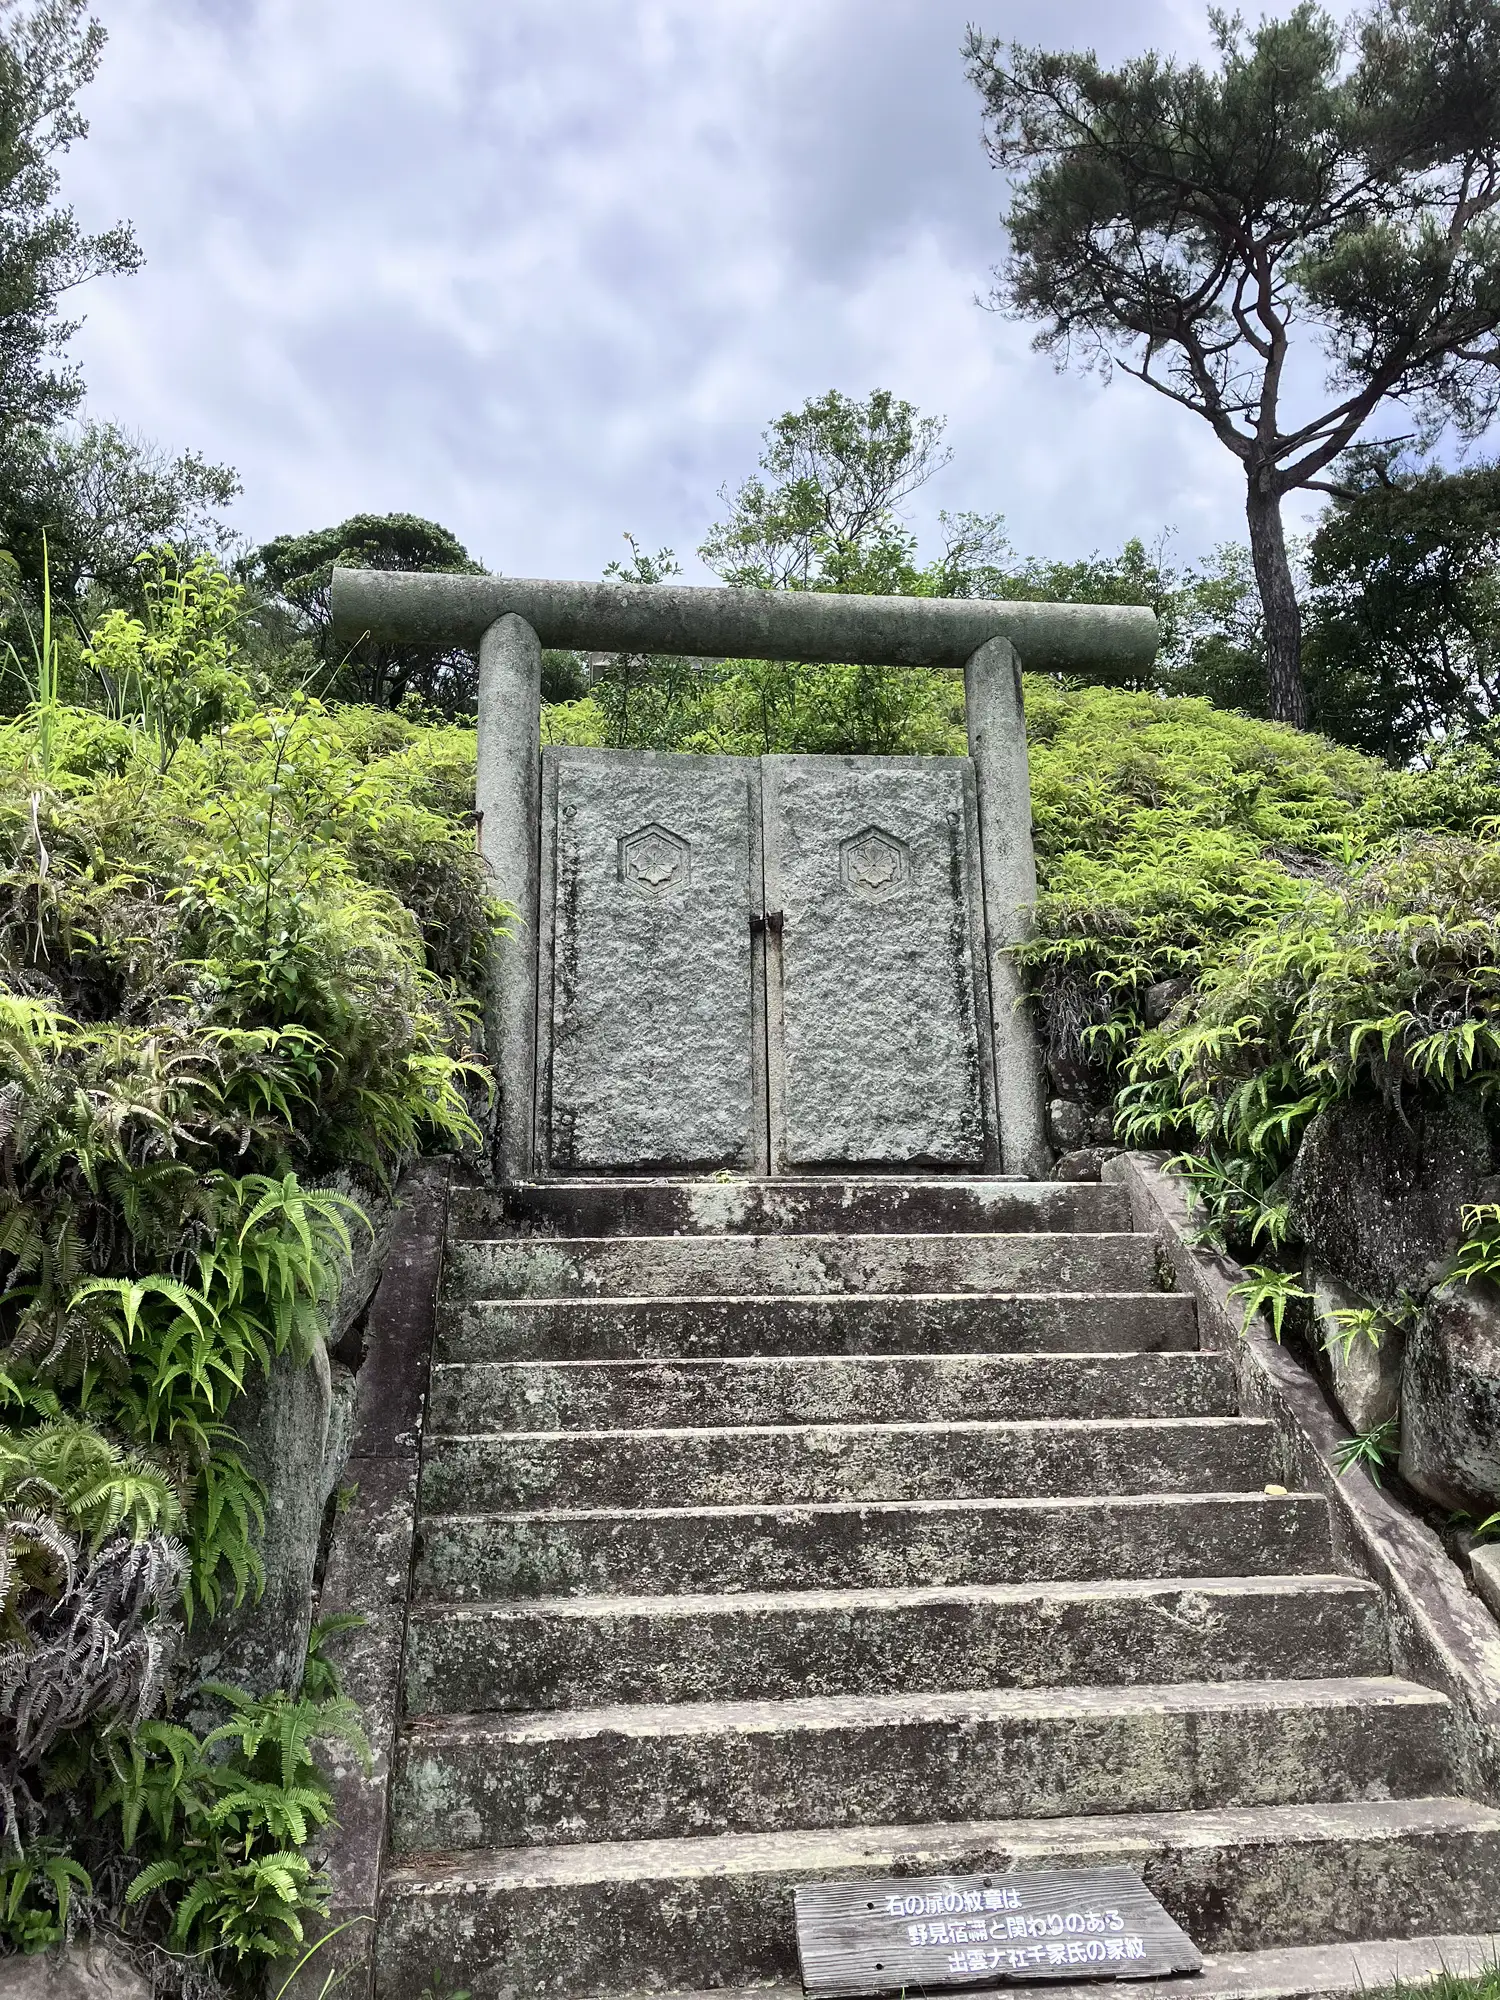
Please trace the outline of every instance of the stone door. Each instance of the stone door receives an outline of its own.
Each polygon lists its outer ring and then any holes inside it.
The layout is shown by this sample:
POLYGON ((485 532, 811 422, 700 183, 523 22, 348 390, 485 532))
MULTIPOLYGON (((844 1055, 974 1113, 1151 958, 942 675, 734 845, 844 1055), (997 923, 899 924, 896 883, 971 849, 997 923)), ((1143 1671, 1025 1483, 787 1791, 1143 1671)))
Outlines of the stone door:
POLYGON ((538 1033, 537 1164, 553 1172, 766 1170, 763 950, 756 920, 762 907, 759 770, 755 759, 549 748, 544 752, 538 1033))
POLYGON ((985 1172, 998 1167, 990 1059, 982 903, 972 767, 967 759, 808 756, 763 758, 764 872, 768 930, 769 1117, 773 1166, 778 1171, 925 1166, 985 1172))
POLYGON ((994 1171, 998 1164, 972 766, 967 759, 780 757, 753 759, 550 749, 543 756, 543 834, 538 1013, 537 1161, 541 1172, 814 1172, 824 1169, 994 1171))

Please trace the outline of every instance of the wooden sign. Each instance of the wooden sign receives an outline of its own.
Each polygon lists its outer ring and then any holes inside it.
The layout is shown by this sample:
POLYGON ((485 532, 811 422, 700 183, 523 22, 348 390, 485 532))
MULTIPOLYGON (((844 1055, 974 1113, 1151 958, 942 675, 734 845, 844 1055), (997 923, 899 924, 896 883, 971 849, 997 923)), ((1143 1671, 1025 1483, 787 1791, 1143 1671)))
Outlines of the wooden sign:
POLYGON ((796 1929, 804 1990, 813 1996, 848 1996, 987 1987, 1017 1982, 1147 1978, 1202 1969, 1200 1953, 1133 1871, 1123 1867, 973 1876, 825 1882, 795 1890, 796 1929))

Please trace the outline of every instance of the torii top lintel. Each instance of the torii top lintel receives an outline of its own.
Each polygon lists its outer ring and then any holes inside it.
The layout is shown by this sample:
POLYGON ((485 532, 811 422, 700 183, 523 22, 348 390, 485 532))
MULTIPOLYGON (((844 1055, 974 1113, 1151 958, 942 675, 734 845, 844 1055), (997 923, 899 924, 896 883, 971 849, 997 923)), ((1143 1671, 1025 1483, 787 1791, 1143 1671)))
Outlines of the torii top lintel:
POLYGON ((1149 667, 1159 642, 1156 616, 1148 607, 908 597, 555 580, 338 568, 334 570, 331 607, 334 630, 347 641, 362 636, 439 644, 476 644, 487 629, 509 613, 524 619, 544 646, 583 650, 957 668, 994 638, 1010 640, 1024 668, 1122 679, 1149 667))

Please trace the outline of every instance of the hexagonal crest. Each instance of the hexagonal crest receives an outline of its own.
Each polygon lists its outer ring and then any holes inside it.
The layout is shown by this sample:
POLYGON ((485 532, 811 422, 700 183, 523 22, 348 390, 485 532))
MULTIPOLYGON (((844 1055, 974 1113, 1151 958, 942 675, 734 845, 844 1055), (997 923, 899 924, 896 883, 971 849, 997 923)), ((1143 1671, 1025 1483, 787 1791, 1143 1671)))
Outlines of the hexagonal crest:
POLYGON ((840 852, 840 872, 844 886, 850 894, 864 901, 882 901, 895 893, 910 880, 910 851, 904 841, 874 826, 842 842, 840 852))
POLYGON ((691 859, 689 843, 662 825, 652 822, 619 840, 619 872, 621 881, 643 896, 660 898, 675 889, 685 887, 690 879, 691 859))

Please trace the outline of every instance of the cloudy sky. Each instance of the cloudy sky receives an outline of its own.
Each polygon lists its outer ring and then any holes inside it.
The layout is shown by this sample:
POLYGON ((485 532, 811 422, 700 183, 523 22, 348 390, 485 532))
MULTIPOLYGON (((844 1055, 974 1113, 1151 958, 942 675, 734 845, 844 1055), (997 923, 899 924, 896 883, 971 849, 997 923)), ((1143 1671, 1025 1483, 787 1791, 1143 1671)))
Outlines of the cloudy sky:
POLYGON ((623 547, 622 532, 690 554, 716 515, 718 488, 750 472, 765 422, 823 389, 887 387, 948 419, 954 462, 912 507, 919 532, 941 507, 1002 511, 1019 549, 1067 556, 1174 529, 1183 556, 1242 533, 1239 472, 1202 423, 1125 379, 1107 388, 1030 352, 1028 331, 983 309, 1004 187, 981 153, 977 101, 961 70, 963 27, 1121 56, 1148 45, 1204 49, 1201 0, 96 0, 112 39, 86 105, 93 133, 65 164, 67 193, 90 224, 131 217, 148 260, 141 275, 91 287, 78 346, 94 413, 237 466, 246 485, 238 525, 252 538, 321 526, 359 510, 410 510, 446 523, 489 565, 517 574, 593 577, 623 547))

